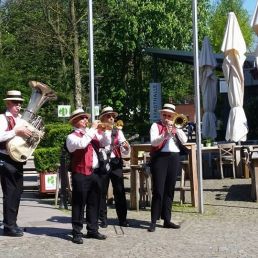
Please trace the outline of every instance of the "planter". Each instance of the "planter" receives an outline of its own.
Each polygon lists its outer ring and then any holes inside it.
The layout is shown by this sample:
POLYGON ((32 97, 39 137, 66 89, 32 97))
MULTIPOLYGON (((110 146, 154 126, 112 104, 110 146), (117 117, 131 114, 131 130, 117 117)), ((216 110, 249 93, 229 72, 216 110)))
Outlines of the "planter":
POLYGON ((56 191, 56 186, 57 174, 55 173, 39 173, 39 192, 42 193, 55 193, 56 191))
POLYGON ((206 143, 205 146, 207 147, 211 147, 212 145, 212 143, 206 143))

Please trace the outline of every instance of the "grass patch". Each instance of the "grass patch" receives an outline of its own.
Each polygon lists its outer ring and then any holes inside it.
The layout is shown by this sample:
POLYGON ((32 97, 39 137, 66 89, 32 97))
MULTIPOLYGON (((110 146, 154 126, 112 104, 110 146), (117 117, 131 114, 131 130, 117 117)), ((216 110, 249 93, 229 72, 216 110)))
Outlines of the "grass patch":
POLYGON ((174 202, 172 207, 172 211, 175 212, 191 213, 195 213, 197 212, 196 208, 192 206, 193 205, 188 203, 182 204, 181 204, 178 202, 174 202))

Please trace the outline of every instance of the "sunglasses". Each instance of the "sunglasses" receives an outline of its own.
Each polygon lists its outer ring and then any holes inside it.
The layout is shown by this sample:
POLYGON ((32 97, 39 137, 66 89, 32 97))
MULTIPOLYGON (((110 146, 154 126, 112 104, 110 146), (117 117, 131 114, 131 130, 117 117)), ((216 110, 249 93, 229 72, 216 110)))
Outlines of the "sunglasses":
POLYGON ((172 116, 173 115, 163 114, 163 117, 171 118, 172 116))
POLYGON ((112 118, 110 117, 115 118, 115 116, 111 114, 107 114, 106 117, 108 118, 112 118))
POLYGON ((19 105, 20 104, 21 106, 22 102, 23 101, 19 101, 13 100, 11 102, 16 105, 19 105))

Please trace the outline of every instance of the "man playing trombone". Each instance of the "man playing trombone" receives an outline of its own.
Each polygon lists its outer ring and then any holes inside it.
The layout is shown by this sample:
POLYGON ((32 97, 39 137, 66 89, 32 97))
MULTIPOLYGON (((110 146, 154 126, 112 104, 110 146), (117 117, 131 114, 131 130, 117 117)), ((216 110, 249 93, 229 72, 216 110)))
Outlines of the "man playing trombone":
POLYGON ((161 217, 164 221, 163 227, 177 229, 181 227, 171 221, 171 213, 176 181, 180 166, 180 150, 178 142, 184 143, 187 142, 187 137, 183 131, 177 123, 184 123, 185 118, 177 115, 178 119, 176 119, 175 106, 171 104, 164 104, 163 108, 160 111, 160 121, 152 124, 150 131, 150 137, 152 148, 150 153, 151 157, 151 167, 153 187, 153 192, 151 210, 151 223, 148 229, 149 232, 155 232, 156 222, 161 217))

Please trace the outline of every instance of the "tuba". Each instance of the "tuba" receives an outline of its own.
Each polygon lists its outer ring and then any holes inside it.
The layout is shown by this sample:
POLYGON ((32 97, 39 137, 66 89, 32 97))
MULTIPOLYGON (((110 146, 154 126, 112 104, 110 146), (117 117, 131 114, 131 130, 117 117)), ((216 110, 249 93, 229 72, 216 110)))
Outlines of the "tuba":
POLYGON ((6 146, 8 153, 12 159, 19 162, 23 162, 27 161, 34 151, 44 135, 44 127, 42 119, 40 116, 35 116, 40 107, 47 101, 56 99, 57 97, 54 91, 49 88, 46 84, 40 82, 34 81, 29 81, 29 86, 31 86, 33 90, 29 103, 23 114, 21 118, 15 126, 16 127, 20 126, 24 126, 28 127, 28 129, 32 131, 32 135, 28 138, 20 137, 21 136, 16 136, 8 141, 6 146))

